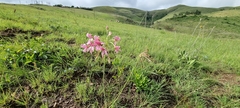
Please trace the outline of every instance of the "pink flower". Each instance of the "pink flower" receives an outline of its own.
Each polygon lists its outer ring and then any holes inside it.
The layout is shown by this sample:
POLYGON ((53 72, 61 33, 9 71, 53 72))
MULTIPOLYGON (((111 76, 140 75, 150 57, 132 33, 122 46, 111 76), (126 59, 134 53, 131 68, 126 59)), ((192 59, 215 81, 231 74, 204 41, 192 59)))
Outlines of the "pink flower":
MULTIPOLYGON (((83 52, 88 52, 92 54, 94 51, 98 51, 96 52, 101 53, 101 56, 104 57, 104 56, 108 56, 108 52, 106 47, 105 47, 103 42, 101 41, 99 36, 95 35, 93 36, 92 34, 88 33, 85 35, 89 38, 86 44, 81 44, 81 48, 83 48, 83 52)), ((120 46, 115 45, 117 44, 117 42, 121 40, 119 36, 116 36, 113 38, 114 42, 113 44, 114 46, 115 51, 117 54, 120 50, 120 46)), ((108 36, 112 35, 112 34, 109 30, 108 34, 109 32, 108 36)), ((110 28, 106 27, 107 30, 110 28)))
POLYGON ((106 57, 108 55, 107 50, 103 47, 101 47, 101 54, 103 58, 106 54, 106 57))
POLYGON ((119 40, 120 42, 120 37, 116 36, 114 38, 114 45, 116 45, 119 40))
POLYGON ((94 40, 99 40, 100 42, 100 37, 95 35, 94 38, 94 40))
POLYGON ((93 39, 89 39, 87 43, 87 45, 91 46, 95 46, 94 45, 93 39))
POLYGON ((94 40, 95 45, 98 46, 102 46, 104 43, 99 40, 94 40))
POLYGON ((96 51, 101 51, 102 47, 103 46, 96 46, 95 50, 96 48, 96 51))
POLYGON ((90 39, 94 38, 92 36, 92 34, 88 33, 87 33, 86 36, 90 39))
POLYGON ((114 39, 115 43, 116 42, 120 41, 120 37, 119 36, 115 36, 114 39))
POLYGON ((82 49, 83 47, 83 52, 87 52, 88 46, 86 44, 82 44, 81 47, 82 49))
POLYGON ((120 50, 120 46, 114 46, 115 51, 117 54, 120 50))
POLYGON ((94 48, 95 47, 91 46, 87 49, 87 52, 90 52, 92 54, 93 51, 94 53, 94 48))

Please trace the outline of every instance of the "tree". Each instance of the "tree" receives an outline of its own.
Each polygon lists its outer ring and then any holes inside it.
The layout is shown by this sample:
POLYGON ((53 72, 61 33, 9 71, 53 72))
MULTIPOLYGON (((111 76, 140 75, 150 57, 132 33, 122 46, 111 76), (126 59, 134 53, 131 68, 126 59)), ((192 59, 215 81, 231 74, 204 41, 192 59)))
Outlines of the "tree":
POLYGON ((201 11, 197 10, 195 11, 195 15, 201 15, 201 11))
POLYGON ((63 7, 63 5, 61 4, 57 4, 53 6, 57 7, 63 7))

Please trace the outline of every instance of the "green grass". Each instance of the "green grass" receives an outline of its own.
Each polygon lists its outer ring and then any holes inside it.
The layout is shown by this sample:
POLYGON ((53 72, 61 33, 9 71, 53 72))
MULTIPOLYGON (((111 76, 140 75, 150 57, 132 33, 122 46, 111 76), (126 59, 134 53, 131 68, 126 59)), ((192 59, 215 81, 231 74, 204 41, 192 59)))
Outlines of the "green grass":
MULTIPOLYGON (((232 107, 240 107, 239 92, 239 69, 240 54, 239 39, 223 38, 216 38, 211 35, 219 35, 214 31, 210 36, 199 27, 195 32, 191 29, 186 29, 185 32, 195 33, 192 35, 175 32, 171 32, 120 23, 113 21, 117 19, 114 15, 97 12, 78 9, 64 8, 36 5, 20 5, 0 4, 2 8, 0 11, 0 40, 0 107, 72 107, 132 107, 232 107), (105 58, 97 57, 93 54, 83 53, 80 45, 87 42, 86 32, 95 35, 99 35, 101 39, 106 40, 107 32, 105 28, 108 25, 113 37, 116 35, 121 37, 119 44, 122 50, 117 54, 109 52, 110 62, 105 58), (148 49, 149 58, 151 62, 139 55, 146 50, 148 49)), ((189 19, 179 19, 187 25, 189 19)), ((196 17, 193 25, 197 26, 199 22, 196 17)), ((231 29, 229 28, 230 32, 240 32, 236 29, 231 29)), ((219 26, 213 24, 206 29, 211 29, 211 26, 219 26)), ((237 20, 228 19, 229 22, 237 20)), ((213 21, 216 19, 209 19, 213 21)))
POLYGON ((239 10, 222 10, 224 11, 213 12, 215 13, 208 14, 208 16, 217 17, 227 17, 240 16, 240 14, 239 10))
POLYGON ((193 12, 197 10, 201 11, 202 14, 208 14, 208 13, 210 14, 214 12, 216 12, 220 10, 219 8, 211 8, 197 7, 192 7, 184 5, 176 5, 178 6, 174 6, 167 9, 166 10, 168 13, 166 16, 160 19, 159 20, 159 21, 163 21, 167 19, 171 18, 175 15, 173 14, 178 14, 182 12, 188 12, 186 11, 190 12, 193 12))
POLYGON ((240 26, 239 20, 239 16, 223 17, 212 17, 201 15, 199 16, 189 16, 176 18, 172 18, 164 21, 159 21, 155 22, 152 26, 154 28, 160 29, 164 29, 169 31, 173 31, 182 33, 193 34, 193 31, 195 31, 195 33, 194 35, 208 36, 208 34, 212 31, 211 37, 218 38, 231 38, 233 39, 240 38, 238 27, 240 26), (200 20, 201 18, 201 22, 200 20))
MULTIPOLYGON (((129 24, 138 25, 142 23, 142 20, 144 16, 146 13, 145 11, 137 9, 131 8, 116 7, 104 6, 97 6, 99 7, 95 7, 94 6, 93 11, 97 12, 106 13, 111 15, 115 17, 115 20, 112 20, 112 21, 124 23, 129 24)), ((149 21, 148 22, 149 24, 149 21)))
POLYGON ((239 23, 239 18, 240 14, 238 12, 239 8, 237 7, 231 7, 213 8, 193 7, 191 7, 183 5, 178 5, 165 10, 165 12, 169 13, 164 17, 154 22, 154 23, 151 27, 159 29, 164 29, 170 31, 178 32, 182 33, 193 34, 193 30, 196 35, 206 36, 211 32, 212 32, 211 37, 220 38, 230 38, 234 39, 240 37, 238 28, 240 24, 239 23), (186 12, 193 12, 197 10, 201 11, 201 15, 198 15, 186 14, 186 12), (211 29, 214 28, 213 30, 211 29))

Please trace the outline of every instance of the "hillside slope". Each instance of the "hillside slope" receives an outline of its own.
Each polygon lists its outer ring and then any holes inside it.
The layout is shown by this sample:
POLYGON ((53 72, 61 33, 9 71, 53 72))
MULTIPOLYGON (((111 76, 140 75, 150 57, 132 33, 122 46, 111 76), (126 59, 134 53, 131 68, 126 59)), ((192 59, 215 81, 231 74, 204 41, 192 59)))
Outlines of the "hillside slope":
POLYGON ((111 14, 117 16, 121 16, 123 17, 118 17, 117 20, 121 22, 131 24, 135 24, 135 25, 139 24, 142 19, 143 16, 144 18, 145 12, 143 11, 138 9, 130 8, 115 7, 105 6, 98 6, 100 7, 95 7, 94 6, 93 11, 97 11, 99 12, 111 14))
MULTIPOLYGON (((116 16, 109 14, 89 10, 61 7, 56 7, 41 5, 24 5, 0 4, 0 103, 0 107, 19 108, 58 108, 67 107, 84 108, 88 107, 99 108, 155 108, 164 107, 169 108, 178 107, 182 108, 195 107, 240 107, 239 93, 240 87, 239 79, 240 65, 240 52, 239 39, 219 38, 213 38, 209 36, 194 36, 180 33, 161 30, 116 22, 116 16)), ((177 19, 187 23, 188 19, 177 19)), ((197 18, 193 18, 189 16, 188 18, 198 20, 197 18)))
POLYGON ((239 7, 228 7, 214 8, 198 7, 194 7, 183 5, 176 5, 178 6, 174 6, 167 9, 156 10, 150 11, 145 11, 137 9, 132 8, 112 7, 108 6, 104 6, 94 7, 93 10, 99 12, 111 14, 116 16, 116 19, 120 21, 120 22, 137 25, 146 26, 150 27, 152 25, 157 21, 164 21, 167 19, 173 18, 176 15, 195 12, 198 11, 199 11, 201 15, 212 17, 216 17, 233 16, 239 16, 238 13, 239 15, 238 11, 239 7))
POLYGON ((218 37, 230 38, 237 39, 235 38, 240 38, 240 33, 239 29, 240 25, 240 20, 239 7, 232 7, 212 8, 191 7, 179 5, 168 9, 170 13, 161 19, 154 22, 154 23, 151 27, 158 29, 163 29, 171 31, 185 33, 195 35, 207 36, 209 35, 213 37, 220 38, 218 37), (198 14, 195 13, 198 12, 198 14))
POLYGON ((205 14, 215 12, 221 10, 218 8, 212 8, 198 7, 194 7, 183 5, 176 5, 178 6, 171 7, 165 10, 169 13, 166 15, 166 16, 158 20, 162 21, 165 20, 169 18, 171 18, 175 15, 173 14, 177 14, 185 12, 195 12, 197 10, 201 11, 202 14, 205 14))

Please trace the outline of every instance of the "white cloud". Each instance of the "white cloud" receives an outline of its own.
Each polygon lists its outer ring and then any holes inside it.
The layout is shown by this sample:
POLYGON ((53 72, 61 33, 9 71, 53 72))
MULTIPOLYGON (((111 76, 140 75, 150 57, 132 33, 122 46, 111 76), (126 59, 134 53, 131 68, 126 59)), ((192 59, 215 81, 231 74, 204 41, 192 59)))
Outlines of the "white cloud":
POLYGON ((240 6, 240 0, 0 0, 0 2, 7 3, 29 3, 27 4, 32 3, 35 1, 41 1, 45 3, 49 2, 53 5, 54 4, 61 4, 71 6, 71 5, 78 6, 86 7, 103 6, 112 6, 129 7, 136 8, 144 10, 151 10, 167 8, 173 6, 180 4, 182 4, 192 6, 211 7, 215 7, 234 6, 240 6))
POLYGON ((166 8, 168 7, 177 5, 182 3, 183 0, 138 0, 137 5, 138 3, 137 8, 149 10, 158 9, 166 8))

